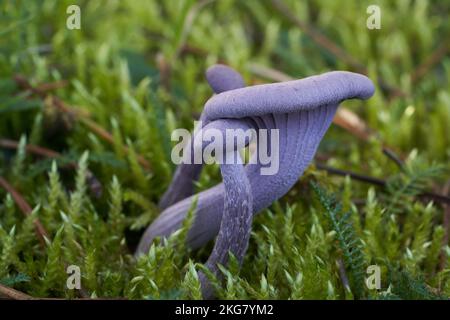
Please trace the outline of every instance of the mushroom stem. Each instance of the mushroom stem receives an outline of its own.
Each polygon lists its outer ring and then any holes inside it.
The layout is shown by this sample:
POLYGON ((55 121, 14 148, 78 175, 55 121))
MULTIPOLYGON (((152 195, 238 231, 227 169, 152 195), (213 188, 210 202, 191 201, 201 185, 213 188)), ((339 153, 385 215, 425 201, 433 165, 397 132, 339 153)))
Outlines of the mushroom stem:
MULTIPOLYGON (((241 265, 248 246, 250 235, 253 212, 252 207, 253 202, 249 180, 246 175, 242 163, 235 164, 221 164, 221 172, 223 179, 223 183, 225 190, 223 214, 218 235, 212 252, 206 263, 207 268, 218 278, 221 279, 221 273, 218 265, 227 265, 230 252, 234 255, 241 265)), ((213 298, 213 289, 210 283, 204 274, 200 273, 200 280, 202 287, 202 294, 205 299, 213 298)), ((238 152, 234 151, 237 155, 240 160, 238 152)))

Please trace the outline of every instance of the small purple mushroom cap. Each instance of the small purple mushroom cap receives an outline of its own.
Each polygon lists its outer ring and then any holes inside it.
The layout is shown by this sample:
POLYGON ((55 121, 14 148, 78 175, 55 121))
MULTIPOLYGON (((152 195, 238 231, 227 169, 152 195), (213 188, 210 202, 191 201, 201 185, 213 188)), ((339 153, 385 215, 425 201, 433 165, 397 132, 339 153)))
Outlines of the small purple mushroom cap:
POLYGON ((238 72, 231 68, 227 66, 219 64, 216 64, 207 69, 206 73, 206 77, 209 84, 215 93, 219 93, 244 87, 245 85, 244 81, 242 77, 238 72))

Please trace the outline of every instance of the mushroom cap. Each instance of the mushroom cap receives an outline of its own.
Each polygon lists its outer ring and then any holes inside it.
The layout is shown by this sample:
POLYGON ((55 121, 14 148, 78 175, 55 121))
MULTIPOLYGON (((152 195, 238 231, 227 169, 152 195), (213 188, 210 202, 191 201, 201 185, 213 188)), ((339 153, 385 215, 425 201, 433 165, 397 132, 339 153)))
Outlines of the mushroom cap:
MULTIPOLYGON (((367 99, 372 96, 375 90, 374 86, 371 80, 365 76, 360 74, 344 71, 334 71, 301 79, 278 83, 264 84, 241 88, 223 92, 212 97, 207 101, 202 115, 205 120, 210 121, 223 118, 240 118, 256 116, 261 116, 268 114, 289 113, 304 110, 310 110, 321 106, 338 104, 343 100, 356 98, 361 99, 367 99)), ((218 82, 216 78, 214 86, 218 86, 218 82)), ((225 84, 228 80, 228 75, 224 82, 225 84)))
POLYGON ((217 64, 208 68, 206 72, 206 77, 209 84, 215 93, 219 93, 244 87, 245 85, 244 81, 240 73, 229 67, 225 65, 221 64, 217 64))

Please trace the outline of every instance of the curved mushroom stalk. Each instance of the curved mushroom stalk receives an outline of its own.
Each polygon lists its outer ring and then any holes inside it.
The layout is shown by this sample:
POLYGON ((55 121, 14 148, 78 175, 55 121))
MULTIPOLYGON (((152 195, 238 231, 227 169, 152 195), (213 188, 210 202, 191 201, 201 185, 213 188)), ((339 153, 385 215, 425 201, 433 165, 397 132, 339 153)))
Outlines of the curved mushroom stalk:
MULTIPOLYGON (((252 197, 250 184, 244 171, 244 166, 239 163, 235 164, 221 164, 221 172, 223 179, 224 190, 225 188, 223 215, 221 220, 219 232, 212 252, 206 263, 206 267, 220 279, 221 275, 218 265, 227 265, 230 251, 234 255, 240 263, 242 263, 249 241, 253 214, 252 205, 252 197)), ((204 274, 200 272, 199 276, 202 288, 202 296, 207 299, 213 297, 213 289, 210 283, 204 274)))
MULTIPOLYGON (((244 128, 265 129, 269 135, 268 141, 272 141, 272 129, 278 129, 279 143, 269 143, 268 152, 272 153, 277 149, 279 155, 278 168, 272 175, 262 175, 262 171, 266 166, 257 158, 244 167, 240 164, 220 165, 224 182, 199 194, 193 225, 189 231, 187 241, 192 248, 200 247, 219 233, 213 252, 207 263, 210 269, 217 271, 217 263, 225 261, 229 250, 242 260, 248 241, 251 217, 265 208, 288 192, 312 160, 320 142, 331 123, 340 101, 354 98, 367 99, 374 93, 374 87, 371 81, 363 75, 347 72, 331 72, 303 79, 279 83, 253 86, 242 88, 243 82, 239 74, 230 68, 223 66, 214 66, 207 71, 208 81, 217 94, 206 103, 201 118, 206 126, 218 128, 222 130, 231 124, 244 128), (246 195, 247 181, 249 186, 249 196, 246 195), (247 217, 247 209, 252 211, 247 217)), ((180 165, 169 189, 160 206, 165 209, 161 214, 146 230, 137 249, 137 254, 146 252, 155 237, 169 235, 180 227, 192 202, 193 182, 198 178, 202 165, 180 165)), ((206 283, 203 287, 205 294, 210 294, 210 289, 206 283)))

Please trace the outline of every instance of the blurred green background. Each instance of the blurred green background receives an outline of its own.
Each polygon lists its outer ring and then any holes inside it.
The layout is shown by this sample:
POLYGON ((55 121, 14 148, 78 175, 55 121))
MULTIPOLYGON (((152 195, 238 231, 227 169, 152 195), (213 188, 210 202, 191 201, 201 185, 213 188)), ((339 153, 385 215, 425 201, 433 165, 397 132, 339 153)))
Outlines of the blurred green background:
MULTIPOLYGON (((81 265, 84 289, 82 295, 139 298, 199 298, 199 287, 195 262, 203 261, 211 247, 192 253, 182 246, 184 232, 174 238, 172 246, 154 246, 148 257, 135 261, 131 254, 143 230, 158 214, 157 204, 175 169, 170 160, 172 129, 190 128, 212 93, 203 76, 208 65, 226 63, 242 73, 248 85, 305 77, 333 70, 343 70, 366 73, 376 85, 376 93, 369 101, 347 101, 342 106, 351 112, 343 113, 322 141, 317 158, 318 167, 312 166, 291 192, 255 220, 250 248, 240 274, 236 265, 224 271, 227 282, 217 291, 220 298, 431 298, 450 294, 448 271, 450 208, 443 200, 428 204, 429 198, 417 197, 421 192, 448 193, 450 148, 450 1, 425 1, 237 0, 196 1, 190 0, 101 0, 97 1, 35 0, 0 0, 0 175, 35 210, 25 219, 20 203, 2 183, 0 213, 0 282, 35 296, 76 297, 80 294, 65 287, 65 264, 81 265), (345 250, 337 245, 339 230, 335 230, 308 187, 312 178, 333 191, 350 214, 355 235, 362 243, 365 263, 382 266, 382 290, 358 289, 359 274, 345 258, 345 250), (360 173, 386 181, 387 189, 325 173, 322 166, 360 173), (66 26, 67 8, 74 3, 81 8, 81 30, 69 30, 66 26), (366 25, 368 5, 378 5, 381 11, 381 30, 369 30, 366 25), (47 242, 41 246, 32 227, 37 218, 48 232, 47 242), (342 271, 349 273, 350 285, 342 280, 342 271), (41 148, 26 151, 27 143, 41 148)), ((201 191, 221 181, 217 166, 207 166, 197 186, 201 191)))

